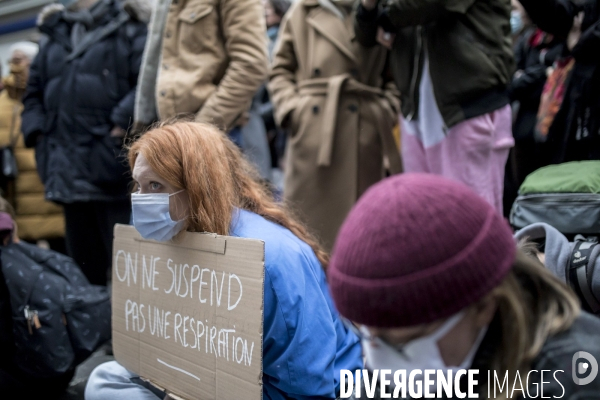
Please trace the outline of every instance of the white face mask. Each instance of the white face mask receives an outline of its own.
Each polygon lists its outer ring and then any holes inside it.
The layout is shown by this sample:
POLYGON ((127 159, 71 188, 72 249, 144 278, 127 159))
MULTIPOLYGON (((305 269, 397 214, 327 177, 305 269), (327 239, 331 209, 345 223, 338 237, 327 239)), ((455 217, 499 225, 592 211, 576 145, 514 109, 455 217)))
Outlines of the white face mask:
POLYGON ((168 241, 184 228, 185 219, 178 221, 172 221, 170 214, 170 197, 184 191, 181 190, 171 194, 166 193, 144 194, 133 193, 131 198, 132 202, 133 225, 143 238, 159 241, 168 241))
MULTIPOLYGON (((399 350, 378 338, 362 341, 367 367, 371 370, 380 369, 389 369, 393 372, 397 370, 406 370, 408 375, 413 370, 419 369, 423 371, 427 369, 447 371, 453 371, 452 377, 458 370, 469 368, 480 343, 484 336, 487 329, 482 329, 477 339, 462 363, 458 366, 447 366, 441 356, 437 342, 456 326, 465 315, 465 311, 461 311, 448 319, 437 330, 430 334, 410 341, 399 350)), ((423 381, 423 376, 419 374, 418 379, 423 381)), ((433 388, 429 390, 432 394, 437 389, 433 388)))

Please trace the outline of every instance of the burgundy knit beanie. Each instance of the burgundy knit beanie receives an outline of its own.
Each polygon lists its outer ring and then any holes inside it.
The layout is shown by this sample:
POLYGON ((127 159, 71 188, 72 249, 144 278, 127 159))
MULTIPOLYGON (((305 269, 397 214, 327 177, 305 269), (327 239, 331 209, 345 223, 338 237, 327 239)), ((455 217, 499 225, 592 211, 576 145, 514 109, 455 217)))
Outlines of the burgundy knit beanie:
POLYGON ((452 315, 482 298, 501 282, 511 268, 515 258, 516 244, 509 226, 493 207, 463 184, 430 174, 407 173, 386 179, 370 188, 358 201, 342 226, 337 238, 328 270, 328 279, 333 298, 341 315, 357 323, 381 328, 404 327, 432 322, 452 315))

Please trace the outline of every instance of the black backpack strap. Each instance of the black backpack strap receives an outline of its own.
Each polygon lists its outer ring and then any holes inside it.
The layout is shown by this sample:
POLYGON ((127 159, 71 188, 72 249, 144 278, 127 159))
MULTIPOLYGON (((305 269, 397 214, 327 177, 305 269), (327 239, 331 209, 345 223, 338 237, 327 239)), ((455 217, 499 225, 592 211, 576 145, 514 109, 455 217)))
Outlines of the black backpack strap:
POLYGON ((591 280, 591 272, 595 265, 596 260, 591 258, 594 247, 598 245, 597 239, 586 239, 579 234, 575 239, 575 245, 571 255, 569 270, 567 275, 568 281, 571 286, 582 300, 584 300, 591 311, 596 314, 600 313, 600 302, 594 295, 592 291, 591 280))

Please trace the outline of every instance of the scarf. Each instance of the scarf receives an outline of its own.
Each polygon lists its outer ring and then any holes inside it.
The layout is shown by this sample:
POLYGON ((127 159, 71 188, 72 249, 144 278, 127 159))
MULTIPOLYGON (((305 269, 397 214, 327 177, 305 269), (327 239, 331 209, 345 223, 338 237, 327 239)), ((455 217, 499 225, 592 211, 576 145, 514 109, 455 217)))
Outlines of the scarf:
POLYGON ((533 48, 540 46, 540 45, 549 43, 553 40, 553 36, 544 32, 538 28, 537 28, 535 32, 531 36, 529 40, 529 43, 530 47, 535 47, 533 48))
POLYGON ((71 32, 71 43, 73 48, 76 48, 81 42, 88 32, 94 29, 96 24, 104 17, 111 7, 112 0, 100 0, 91 7, 91 8, 74 12, 68 11, 64 12, 63 16, 64 20, 73 24, 71 32))

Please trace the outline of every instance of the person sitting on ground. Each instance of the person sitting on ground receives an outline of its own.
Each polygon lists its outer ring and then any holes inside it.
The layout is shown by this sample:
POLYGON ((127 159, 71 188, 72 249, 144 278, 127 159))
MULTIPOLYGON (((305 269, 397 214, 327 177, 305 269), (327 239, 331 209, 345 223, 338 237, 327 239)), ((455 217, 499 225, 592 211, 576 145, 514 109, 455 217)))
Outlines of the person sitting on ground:
MULTIPOLYGON (((531 398, 542 390, 544 397, 594 398, 600 390, 600 378, 582 386, 574 380, 576 355, 583 351, 600 360, 600 342, 596 339, 600 328, 600 320, 582 311, 572 291, 536 260, 519 251, 511 229, 493 207, 463 184, 433 175, 410 173, 401 176, 389 178, 372 187, 355 206, 344 223, 334 247, 328 273, 328 280, 335 303, 340 313, 361 336, 368 370, 406 370, 406 378, 414 370, 441 370, 445 376, 460 369, 479 369, 474 390, 482 398, 531 398), (502 382, 506 376, 509 383, 502 389, 494 383, 494 376, 502 382)), ((460 380, 460 389, 465 393, 467 377, 460 380)), ((422 385, 423 373, 415 375, 422 385)), ((432 392, 442 388, 434 385, 432 392)))
MULTIPOLYGON (((361 350, 358 338, 343 325, 330 297, 323 270, 327 266, 328 256, 302 225, 297 222, 282 205, 273 199, 269 190, 259 183, 258 173, 244 157, 236 145, 215 127, 195 122, 178 122, 159 126, 142 135, 129 149, 129 162, 138 191, 132 195, 133 225, 144 238, 167 241, 182 231, 215 233, 265 241, 264 321, 263 358, 263 394, 265 399, 310 398, 334 398, 338 397, 340 369, 362 369, 361 350), (169 204, 169 213, 153 211, 155 205, 148 202, 148 194, 159 195, 169 204), (137 212, 155 216, 155 224, 141 224, 137 212)), ((135 375, 116 362, 110 362, 97 367, 90 376, 86 390, 86 400, 115 399, 155 399, 156 395, 146 387, 131 381, 135 375)))

